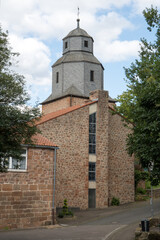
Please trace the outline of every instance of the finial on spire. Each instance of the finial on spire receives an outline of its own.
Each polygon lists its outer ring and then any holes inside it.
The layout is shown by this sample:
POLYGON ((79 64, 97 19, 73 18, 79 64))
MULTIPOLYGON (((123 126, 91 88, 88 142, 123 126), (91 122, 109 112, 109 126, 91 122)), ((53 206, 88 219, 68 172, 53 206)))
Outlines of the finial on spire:
POLYGON ((79 21, 80 23, 79 14, 80 14, 79 7, 78 7, 77 20, 77 28, 79 28, 79 21))

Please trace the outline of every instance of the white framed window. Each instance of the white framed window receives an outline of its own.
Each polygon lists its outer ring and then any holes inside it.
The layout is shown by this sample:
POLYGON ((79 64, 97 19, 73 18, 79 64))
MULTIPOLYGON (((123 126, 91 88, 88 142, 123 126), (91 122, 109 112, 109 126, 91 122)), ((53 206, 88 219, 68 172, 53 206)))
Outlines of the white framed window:
POLYGON ((22 155, 22 160, 17 160, 16 158, 10 157, 9 156, 8 163, 8 171, 26 171, 27 169, 27 149, 22 149, 22 152, 21 157, 22 155))

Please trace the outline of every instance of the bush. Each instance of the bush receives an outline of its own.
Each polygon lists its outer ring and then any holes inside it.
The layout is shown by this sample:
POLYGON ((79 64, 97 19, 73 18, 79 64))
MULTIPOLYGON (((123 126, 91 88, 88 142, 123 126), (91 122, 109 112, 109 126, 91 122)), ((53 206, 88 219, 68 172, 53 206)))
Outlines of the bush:
POLYGON ((64 215, 68 215, 68 208, 67 199, 64 199, 63 213, 64 215))
POLYGON ((140 187, 136 189, 136 193, 143 194, 147 193, 146 192, 146 190, 140 187))
POLYGON ((74 215, 72 211, 70 210, 69 212, 68 209, 67 199, 64 199, 64 203, 62 213, 61 211, 58 215, 59 218, 63 218, 65 216, 72 216, 73 218, 74 215))
POLYGON ((113 197, 111 203, 112 206, 119 206, 120 204, 119 198, 113 197))
POLYGON ((58 215, 59 218, 63 218, 64 216, 63 212, 60 212, 58 215))
POLYGON ((72 211, 71 210, 67 212, 69 213, 65 214, 68 216, 72 216, 73 218, 74 215, 72 211))

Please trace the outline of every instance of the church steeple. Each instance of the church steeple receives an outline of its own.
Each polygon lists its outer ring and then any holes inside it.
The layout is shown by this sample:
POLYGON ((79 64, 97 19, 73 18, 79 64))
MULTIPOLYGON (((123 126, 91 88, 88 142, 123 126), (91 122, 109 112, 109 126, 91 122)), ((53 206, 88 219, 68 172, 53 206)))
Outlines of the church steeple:
POLYGON ((78 9, 77 24, 77 28, 73 29, 67 36, 63 38, 63 56, 54 63, 52 67, 52 93, 49 97, 45 102, 54 100, 63 97, 70 95, 72 96, 83 97, 88 98, 90 92, 96 89, 103 90, 103 66, 93 54, 93 44, 94 40, 84 29, 80 28, 79 24, 80 20, 79 15, 79 7, 78 9))
POLYGON ((77 20, 77 28, 81 27, 80 26, 80 23, 79 25, 80 21, 79 14, 80 14, 79 7, 78 7, 77 20))

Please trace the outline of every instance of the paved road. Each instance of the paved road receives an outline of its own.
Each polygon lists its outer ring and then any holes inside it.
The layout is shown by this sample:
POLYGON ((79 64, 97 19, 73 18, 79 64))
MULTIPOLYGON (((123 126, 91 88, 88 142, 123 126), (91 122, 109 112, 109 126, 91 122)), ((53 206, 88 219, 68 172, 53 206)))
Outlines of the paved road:
MULTIPOLYGON (((61 240, 119 240, 121 239, 126 240, 130 240, 134 239, 134 233, 135 229, 140 221, 151 216, 151 214, 149 202, 144 202, 142 203, 137 203, 129 204, 115 208, 109 208, 102 211, 95 211, 88 213, 93 216, 89 220, 87 216, 83 218, 78 223, 78 219, 76 222, 68 220, 67 226, 62 226, 57 228, 49 229, 43 229, 25 230, 2 232, 0 232, 0 240, 61 240)), ((160 214, 160 199, 154 201, 154 214, 160 214)))

